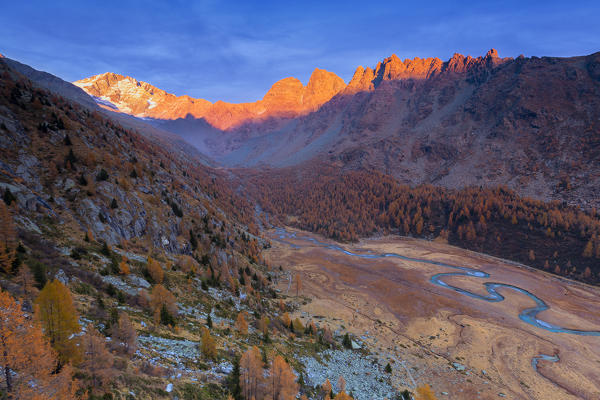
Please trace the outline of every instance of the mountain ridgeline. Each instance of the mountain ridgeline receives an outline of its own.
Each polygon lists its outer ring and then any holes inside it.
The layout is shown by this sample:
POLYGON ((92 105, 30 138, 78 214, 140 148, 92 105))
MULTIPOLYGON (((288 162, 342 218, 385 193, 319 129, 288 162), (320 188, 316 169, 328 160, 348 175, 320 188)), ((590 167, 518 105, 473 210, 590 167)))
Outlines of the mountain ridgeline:
POLYGON ((475 58, 456 54, 446 62, 435 58, 404 60, 392 55, 372 68, 359 67, 346 86, 334 74, 316 70, 306 87, 289 79, 276 83, 263 100, 256 103, 234 104, 219 102, 211 105, 199 100, 177 98, 161 103, 157 90, 123 77, 109 78, 103 75, 75 82, 90 94, 110 101, 123 111, 152 118, 149 122, 180 135, 207 154, 228 166, 247 167, 271 166, 276 167, 308 165, 316 161, 356 170, 377 170, 390 175, 407 184, 432 184, 449 188, 505 185, 523 195, 543 200, 560 200, 589 209, 599 206, 600 192, 600 118, 600 53, 572 58, 535 57, 501 58, 494 49, 484 56, 475 58), (126 100, 131 86, 155 96, 141 102, 141 110, 126 100), (322 94, 306 108, 301 101, 309 89, 322 94), (183 111, 152 113, 151 110, 177 109, 182 101, 187 104, 183 111), (201 113, 190 110, 198 102, 203 103, 201 113))

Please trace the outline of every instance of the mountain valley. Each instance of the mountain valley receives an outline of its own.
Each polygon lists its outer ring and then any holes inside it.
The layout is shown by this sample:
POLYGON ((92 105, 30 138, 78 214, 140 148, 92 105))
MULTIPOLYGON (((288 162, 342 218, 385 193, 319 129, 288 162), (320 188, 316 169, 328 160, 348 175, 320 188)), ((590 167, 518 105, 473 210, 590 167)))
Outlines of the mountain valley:
POLYGON ((600 53, 577 57, 501 58, 493 49, 483 56, 401 59, 393 54, 372 68, 358 67, 348 83, 334 73, 316 67, 306 85, 296 78, 279 79, 257 102, 231 103, 177 96, 134 78, 110 72, 71 82, 0 56, 0 346, 4 352, 0 398, 73 399, 358 399, 591 399, 599 397, 600 329, 600 212, 600 53))

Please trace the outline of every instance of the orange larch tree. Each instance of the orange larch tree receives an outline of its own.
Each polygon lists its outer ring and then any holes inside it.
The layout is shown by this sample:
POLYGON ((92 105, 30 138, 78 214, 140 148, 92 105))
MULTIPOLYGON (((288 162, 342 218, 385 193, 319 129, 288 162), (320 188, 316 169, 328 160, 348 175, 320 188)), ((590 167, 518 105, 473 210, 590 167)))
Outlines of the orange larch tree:
POLYGON ((44 333, 48 338, 52 346, 58 353, 59 365, 63 365, 70 361, 78 362, 79 358, 79 351, 77 345, 77 337, 72 336, 81 330, 78 320, 78 316, 70 290, 57 279, 48 283, 40 292, 35 302, 36 310, 36 316, 41 323, 44 333))
POLYGON ((119 264, 119 270, 120 274, 127 275, 130 273, 130 269, 129 266, 125 257, 124 256, 119 264))
POLYGON ((90 385, 93 392, 106 386, 114 375, 113 367, 114 359, 113 355, 107 350, 105 338, 96 330, 91 323, 86 328, 86 332, 83 338, 83 361, 81 364, 81 368, 86 371, 89 376, 90 385))
POLYGON ((111 327, 111 336, 113 340, 112 343, 116 350, 130 356, 134 354, 137 348, 137 333, 129 317, 125 312, 120 312, 118 322, 111 327))
POLYGON ((248 324, 245 318, 245 312, 243 311, 238 314, 235 325, 236 328, 240 334, 245 335, 248 333, 248 324))
POLYGON ((215 359, 217 355, 216 341, 211 335, 209 329, 205 327, 202 328, 201 347, 201 351, 204 356, 209 359, 215 359))
POLYGON ((26 301, 32 301, 38 295, 39 291, 35 286, 35 279, 30 269, 27 265, 23 264, 19 267, 19 271, 15 281, 20 287, 20 293, 26 301))
POLYGON ((174 295, 167 289, 163 285, 159 284, 153 287, 151 294, 150 303, 151 310, 155 313, 160 311, 163 305, 167 308, 167 309, 172 315, 176 315, 178 311, 174 295))
POLYGON ((75 386, 72 380, 72 371, 69 365, 63 366, 59 373, 56 373, 57 360, 55 351, 51 347, 44 336, 40 327, 33 321, 25 316, 19 304, 6 292, 0 291, 0 361, 2 372, 0 379, 9 398, 22 399, 74 399, 75 386))
POLYGON ((240 360, 240 385, 243 397, 247 400, 256 399, 260 398, 260 391, 262 387, 263 373, 261 355, 260 350, 255 345, 253 347, 247 350, 242 356, 240 360))
POLYGON ((296 292, 296 297, 300 296, 299 295, 300 290, 302 290, 302 281, 300 276, 297 272, 294 278, 294 284, 296 292))
POLYGON ((148 257, 147 262, 147 267, 148 273, 155 283, 160 284, 163 282, 164 276, 164 272, 162 267, 159 262, 150 257, 148 257))
POLYGON ((298 392, 298 385, 296 382, 296 376, 287 362, 278 354, 273 360, 268 375, 268 390, 271 392, 269 397, 273 400, 291 400, 295 399, 298 392))
POLYGON ((419 387, 417 387, 415 400, 436 400, 435 394, 431 388, 428 384, 419 387))

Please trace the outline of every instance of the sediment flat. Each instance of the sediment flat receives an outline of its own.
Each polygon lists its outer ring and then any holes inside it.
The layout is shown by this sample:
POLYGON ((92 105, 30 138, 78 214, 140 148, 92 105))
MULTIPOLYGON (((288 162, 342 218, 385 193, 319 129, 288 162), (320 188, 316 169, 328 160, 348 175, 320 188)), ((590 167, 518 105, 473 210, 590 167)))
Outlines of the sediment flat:
MULTIPOLYGON (((343 253, 341 249, 362 255, 392 253, 412 258, 471 268, 487 273, 490 277, 444 276, 444 283, 484 296, 488 294, 484 282, 496 282, 524 289, 545 302, 549 308, 536 316, 544 322, 570 329, 600 331, 600 288, 557 277, 548 273, 441 243, 411 238, 390 236, 363 240, 354 244, 339 244, 310 233, 286 228, 284 238, 281 230, 269 231, 273 246, 267 253, 272 264, 302 275, 303 285, 301 296, 310 300, 300 310, 311 316, 323 316, 325 322, 336 328, 346 330, 363 340, 369 350, 394 364, 395 381, 399 387, 411 387, 413 378, 417 384, 429 383, 439 397, 444 391, 450 399, 493 399, 501 395, 515 399, 600 399, 600 337, 553 332, 528 324, 519 318, 519 312, 535 306, 534 300, 526 295, 501 287, 497 290, 505 299, 495 303, 471 297, 431 282, 431 277, 437 273, 457 272, 447 267, 391 257, 379 258, 364 258, 343 253), (559 361, 539 360, 535 369, 531 361, 540 355, 557 356, 559 361), (399 365, 404 360, 406 369, 399 365)), ((284 293, 288 288, 287 282, 280 282, 278 286, 284 293)))

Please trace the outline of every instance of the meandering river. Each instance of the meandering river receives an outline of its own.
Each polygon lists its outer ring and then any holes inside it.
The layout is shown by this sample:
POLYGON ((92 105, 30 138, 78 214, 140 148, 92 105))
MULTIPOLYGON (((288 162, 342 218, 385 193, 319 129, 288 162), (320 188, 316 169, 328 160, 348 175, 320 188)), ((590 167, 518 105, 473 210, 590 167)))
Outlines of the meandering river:
MULTIPOLYGON (((298 249, 298 245, 285 241, 285 239, 292 239, 308 241, 315 245, 343 253, 350 256, 366 259, 393 258, 414 262, 428 264, 460 271, 456 272, 440 273, 433 275, 430 279, 431 283, 469 297, 490 302, 500 302, 506 298, 497 290, 511 290, 525 295, 535 302, 535 307, 528 308, 519 312, 519 318, 524 322, 540 329, 555 333, 561 333, 586 336, 600 336, 600 331, 574 329, 553 324, 538 318, 538 314, 543 311, 548 310, 550 306, 531 292, 517 286, 503 283, 487 282, 483 283, 488 295, 481 295, 446 283, 442 278, 454 276, 464 276, 483 279, 490 278, 490 274, 475 268, 448 264, 441 262, 405 256, 397 253, 382 253, 378 254, 370 252, 366 254, 354 253, 339 246, 319 241, 313 238, 305 236, 299 236, 294 232, 279 228, 276 232, 280 242, 281 241, 298 249)), ((559 361, 559 356, 541 354, 532 359, 532 366, 536 371, 539 360, 554 362, 559 361)))

